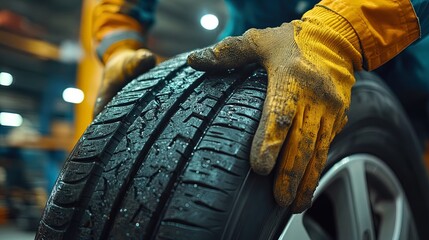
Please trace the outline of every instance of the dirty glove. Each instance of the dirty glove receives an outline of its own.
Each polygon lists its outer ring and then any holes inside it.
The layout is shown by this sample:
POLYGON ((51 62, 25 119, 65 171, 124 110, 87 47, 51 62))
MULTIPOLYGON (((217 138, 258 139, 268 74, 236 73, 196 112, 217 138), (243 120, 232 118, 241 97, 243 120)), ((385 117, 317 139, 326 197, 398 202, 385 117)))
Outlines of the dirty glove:
POLYGON ((98 114, 104 107, 117 93, 124 86, 131 80, 137 76, 147 71, 155 66, 155 57, 149 50, 143 49, 134 50, 126 48, 118 49, 113 53, 110 56, 106 61, 102 79, 94 109, 94 116, 98 114))
POLYGON ((358 38, 351 25, 342 17, 322 7, 316 7, 304 15, 302 19, 286 23, 279 27, 259 30, 251 29, 242 36, 227 38, 213 47, 194 52, 188 58, 188 64, 197 69, 210 71, 233 68, 257 61, 268 71, 268 88, 261 119, 252 144, 250 160, 251 166, 255 172, 264 175, 269 174, 277 163, 274 189, 274 198, 280 206, 291 206, 292 212, 301 212, 310 206, 312 197, 325 164, 329 146, 336 133, 340 131, 347 120, 346 114, 350 103, 351 89, 354 83, 353 71, 360 68, 362 59, 358 38))
POLYGON ((373 1, 369 0, 356 1, 352 0, 322 0, 316 7, 304 14, 303 19, 283 24, 281 27, 247 31, 243 36, 228 38, 213 47, 190 54, 188 63, 196 69, 212 71, 237 67, 254 62, 260 63, 268 72, 268 85, 267 94, 259 126, 253 140, 250 159, 253 170, 260 174, 269 174, 276 164, 276 177, 274 187, 274 197, 280 206, 290 206, 293 212, 301 212, 310 206, 312 197, 325 164, 330 143, 346 122, 346 115, 350 102, 351 87, 354 83, 353 71, 361 69, 362 64, 369 70, 375 69, 393 57, 419 37, 420 31, 417 17, 409 0, 392 1, 388 0, 373 1))

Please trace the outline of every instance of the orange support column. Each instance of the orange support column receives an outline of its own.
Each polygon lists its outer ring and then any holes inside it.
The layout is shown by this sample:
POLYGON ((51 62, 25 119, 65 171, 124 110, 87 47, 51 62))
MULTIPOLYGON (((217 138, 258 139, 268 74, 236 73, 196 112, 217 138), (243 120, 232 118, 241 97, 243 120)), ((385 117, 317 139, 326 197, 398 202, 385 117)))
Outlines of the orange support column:
POLYGON ((101 65, 95 54, 91 32, 92 26, 92 11, 97 0, 84 0, 82 3, 82 12, 81 21, 80 38, 84 53, 78 67, 77 80, 77 87, 83 91, 85 95, 84 101, 76 106, 75 111, 75 139, 78 140, 84 131, 91 122, 93 117, 93 108, 96 98, 98 89, 101 79, 101 65))

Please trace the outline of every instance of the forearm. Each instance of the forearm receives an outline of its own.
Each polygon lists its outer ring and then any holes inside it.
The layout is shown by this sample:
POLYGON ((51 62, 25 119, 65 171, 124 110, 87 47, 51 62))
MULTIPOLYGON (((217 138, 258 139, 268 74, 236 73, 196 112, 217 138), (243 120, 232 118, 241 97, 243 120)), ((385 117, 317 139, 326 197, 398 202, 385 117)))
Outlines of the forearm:
POLYGON ((117 49, 127 47, 125 48, 137 49, 143 47, 145 41, 144 37, 147 30, 150 28, 154 21, 155 6, 156 6, 158 0, 141 0, 137 1, 127 0, 102 0, 97 3, 93 13, 93 36, 95 40, 97 49, 97 53, 104 63, 112 54, 117 49))

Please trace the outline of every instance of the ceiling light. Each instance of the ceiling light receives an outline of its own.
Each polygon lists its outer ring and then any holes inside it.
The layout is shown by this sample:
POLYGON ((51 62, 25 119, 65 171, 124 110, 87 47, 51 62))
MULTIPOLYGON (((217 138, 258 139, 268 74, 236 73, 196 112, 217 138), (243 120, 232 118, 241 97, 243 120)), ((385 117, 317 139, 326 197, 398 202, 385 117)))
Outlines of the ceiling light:
POLYGON ((68 63, 72 63, 77 62, 81 59, 83 54, 82 51, 81 47, 78 42, 74 41, 66 40, 62 42, 61 42, 60 46, 59 57, 62 62, 68 63))
POLYGON ((13 82, 13 77, 10 73, 4 72, 0 72, 0 85, 6 86, 10 86, 13 82))
POLYGON ((208 30, 213 30, 217 28, 219 24, 219 20, 218 20, 217 16, 216 16, 212 14, 207 14, 200 18, 200 23, 202 27, 208 30))
POLYGON ((81 103, 84 99, 84 95, 83 91, 77 88, 68 88, 64 90, 62 96, 64 100, 65 101, 71 103, 77 104, 81 103))
POLYGON ((6 126, 17 127, 22 125, 23 121, 23 119, 21 115, 20 114, 5 112, 0 112, 0 125, 6 126))

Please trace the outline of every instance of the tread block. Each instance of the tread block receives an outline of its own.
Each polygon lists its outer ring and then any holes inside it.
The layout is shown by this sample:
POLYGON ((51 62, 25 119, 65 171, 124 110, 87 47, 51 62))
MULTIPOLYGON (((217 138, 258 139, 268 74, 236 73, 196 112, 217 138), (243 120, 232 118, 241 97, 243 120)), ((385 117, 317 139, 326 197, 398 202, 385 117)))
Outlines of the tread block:
POLYGON ((84 179, 88 177, 91 173, 96 163, 85 163, 73 162, 69 161, 65 167, 65 168, 64 172, 63 170, 60 178, 66 183, 70 183, 79 181, 84 179))
POLYGON ((54 204, 50 204, 49 208, 45 209, 45 215, 44 221, 49 222, 51 227, 60 228, 60 229, 64 229, 69 222, 69 220, 72 216, 74 212, 75 208, 65 208, 54 204))
POLYGON ((102 112, 102 114, 97 115, 97 116, 94 121, 103 123, 116 122, 120 121, 130 112, 133 107, 133 105, 119 106, 114 106, 116 102, 112 101, 106 107, 102 112))
POLYGON ((53 199, 48 202, 51 202, 57 205, 62 206, 66 205, 67 206, 71 204, 76 203, 80 198, 83 189, 85 185, 84 182, 79 183, 75 184, 69 184, 62 181, 58 181, 51 194, 51 199, 53 199))
POLYGON ((40 225, 38 231, 36 235, 36 239, 44 240, 57 239, 63 239, 64 237, 65 232, 60 230, 56 230, 52 228, 48 225, 42 220, 40 223, 40 225))
POLYGON ((87 129, 85 136, 85 138, 90 140, 94 139, 107 138, 116 131, 119 127, 120 126, 120 122, 116 122, 112 123, 106 123, 102 125, 90 125, 87 129))
MULTIPOLYGON (((108 138, 102 138, 104 139, 99 139, 86 141, 81 144, 72 152, 71 156, 70 156, 73 161, 79 161, 80 159, 84 159, 95 158, 98 156, 102 153, 110 139, 108 138)), ((95 159, 93 160, 96 161, 95 159)))

